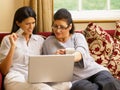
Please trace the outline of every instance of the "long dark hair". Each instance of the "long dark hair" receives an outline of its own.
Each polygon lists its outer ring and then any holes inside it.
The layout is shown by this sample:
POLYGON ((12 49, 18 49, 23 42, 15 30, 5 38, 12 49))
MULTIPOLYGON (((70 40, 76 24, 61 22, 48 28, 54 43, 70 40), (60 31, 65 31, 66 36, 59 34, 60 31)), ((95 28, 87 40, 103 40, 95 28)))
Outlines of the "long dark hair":
POLYGON ((74 25, 71 14, 67 9, 63 8, 59 9, 54 15, 53 21, 54 23, 54 20, 58 20, 65 19, 66 20, 68 25, 72 24, 72 27, 70 31, 70 34, 73 34, 75 29, 74 25))
MULTIPOLYGON (((33 17, 36 21, 36 14, 32 8, 28 6, 23 6, 25 7, 22 7, 18 9, 17 10, 15 13, 12 27, 11 33, 15 32, 20 28, 16 23, 17 20, 20 24, 23 20, 24 20, 29 17, 33 17)), ((36 33, 36 24, 35 27, 33 31, 33 33, 36 33)))

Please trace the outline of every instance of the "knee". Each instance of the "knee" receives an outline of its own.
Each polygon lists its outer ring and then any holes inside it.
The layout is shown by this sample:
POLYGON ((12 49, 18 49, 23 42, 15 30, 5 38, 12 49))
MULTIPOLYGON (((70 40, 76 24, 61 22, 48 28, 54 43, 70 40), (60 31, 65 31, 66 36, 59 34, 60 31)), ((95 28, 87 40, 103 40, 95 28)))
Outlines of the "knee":
POLYGON ((86 80, 82 80, 78 81, 74 83, 73 84, 71 88, 71 90, 98 90, 98 86, 96 84, 92 84, 90 81, 86 80))
POLYGON ((109 82, 105 84, 102 88, 104 90, 119 90, 120 88, 120 84, 117 84, 119 83, 112 81, 114 82, 109 82))

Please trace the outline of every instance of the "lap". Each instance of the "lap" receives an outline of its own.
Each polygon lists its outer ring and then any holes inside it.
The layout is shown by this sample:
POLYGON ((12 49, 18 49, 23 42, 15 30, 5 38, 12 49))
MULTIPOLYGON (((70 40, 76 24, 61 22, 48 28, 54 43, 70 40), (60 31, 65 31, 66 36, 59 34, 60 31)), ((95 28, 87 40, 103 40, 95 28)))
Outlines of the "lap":
POLYGON ((119 85, 117 81, 116 83, 116 81, 112 75, 107 71, 102 71, 94 75, 87 79, 83 80, 76 81, 73 85, 72 88, 78 88, 76 89, 70 89, 73 90, 82 90, 80 89, 85 90, 119 90, 120 89, 120 85, 119 85))
POLYGON ((8 73, 4 80, 6 80, 4 82, 5 90, 69 90, 71 86, 71 83, 69 82, 53 83, 49 84, 51 83, 42 83, 32 84, 27 82, 27 80, 24 75, 20 73, 15 71, 16 72, 12 72, 8 73))
POLYGON ((92 83, 89 81, 85 79, 83 80, 79 80, 73 83, 71 90, 98 90, 98 88, 99 88, 97 84, 93 83, 92 83))
POLYGON ((97 83, 98 84, 100 89, 103 90, 120 90, 120 85, 116 80, 110 73, 111 72, 105 71, 101 71, 103 72, 98 73, 96 77, 94 78, 93 82, 97 83))
POLYGON ((54 90, 70 90, 70 89, 72 85, 72 83, 70 82, 61 82, 57 83, 53 83, 49 84, 53 89, 54 90))

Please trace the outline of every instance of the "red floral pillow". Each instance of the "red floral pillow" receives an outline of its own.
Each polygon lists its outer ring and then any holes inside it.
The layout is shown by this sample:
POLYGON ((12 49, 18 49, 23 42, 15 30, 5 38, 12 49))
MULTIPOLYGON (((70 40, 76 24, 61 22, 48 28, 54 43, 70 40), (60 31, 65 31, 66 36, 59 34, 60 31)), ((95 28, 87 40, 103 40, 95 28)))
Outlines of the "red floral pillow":
POLYGON ((112 72, 113 76, 120 79, 120 41, 115 38, 114 37, 114 41, 113 52, 111 58, 108 65, 109 70, 112 72))
POLYGON ((111 59, 108 66, 114 77, 116 77, 120 79, 120 21, 119 21, 117 22, 116 23, 116 30, 114 35, 114 39, 113 37, 114 41, 113 52, 111 58, 111 59))
POLYGON ((120 21, 117 21, 116 24, 116 30, 114 36, 116 38, 118 38, 116 39, 120 41, 120 21))
POLYGON ((105 31, 99 26, 93 23, 89 23, 87 27, 83 32, 84 35, 87 41, 89 46, 90 54, 94 57, 96 62, 103 65, 103 66, 108 67, 108 63, 111 57, 113 49, 113 44, 114 42, 112 37, 105 31))

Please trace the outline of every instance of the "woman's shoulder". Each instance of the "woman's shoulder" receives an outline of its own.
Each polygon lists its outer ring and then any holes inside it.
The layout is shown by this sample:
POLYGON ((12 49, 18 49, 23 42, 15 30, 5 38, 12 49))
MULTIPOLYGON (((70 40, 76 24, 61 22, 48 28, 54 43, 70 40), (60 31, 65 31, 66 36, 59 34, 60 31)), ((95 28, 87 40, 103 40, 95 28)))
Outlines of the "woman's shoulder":
POLYGON ((10 45, 9 36, 11 35, 5 35, 0 43, 1 47, 3 44, 3 47, 6 43, 6 45, 10 45))
POLYGON ((74 33, 73 36, 76 37, 83 37, 85 36, 81 33, 74 33))
POLYGON ((5 35, 2 40, 3 41, 4 41, 8 40, 10 35, 5 35))
POLYGON ((45 43, 54 42, 56 40, 55 36, 51 36, 53 35, 49 36, 45 39, 45 43))
POLYGON ((51 35, 52 36, 49 36, 45 39, 47 40, 51 40, 55 39, 55 36, 51 35))

